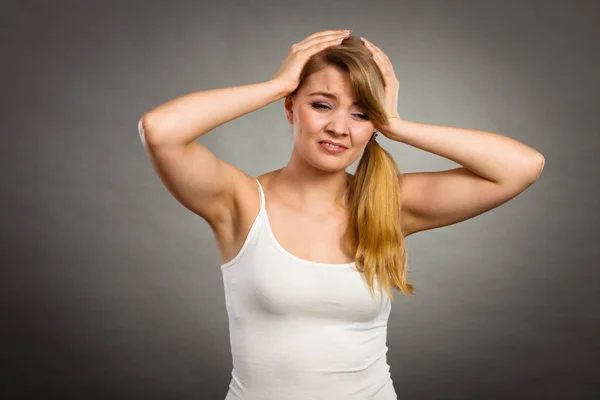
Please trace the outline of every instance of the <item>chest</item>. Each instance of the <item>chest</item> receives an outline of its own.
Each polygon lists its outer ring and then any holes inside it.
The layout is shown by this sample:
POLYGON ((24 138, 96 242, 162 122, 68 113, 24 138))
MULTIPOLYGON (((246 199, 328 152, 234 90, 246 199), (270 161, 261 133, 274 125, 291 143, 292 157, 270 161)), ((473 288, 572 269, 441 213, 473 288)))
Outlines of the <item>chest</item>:
POLYGON ((344 252, 344 234, 347 224, 347 216, 341 213, 318 216, 291 211, 282 207, 267 207, 267 221, 276 241, 284 250, 301 259, 313 262, 331 264, 338 264, 349 263, 355 260, 351 254, 344 252))

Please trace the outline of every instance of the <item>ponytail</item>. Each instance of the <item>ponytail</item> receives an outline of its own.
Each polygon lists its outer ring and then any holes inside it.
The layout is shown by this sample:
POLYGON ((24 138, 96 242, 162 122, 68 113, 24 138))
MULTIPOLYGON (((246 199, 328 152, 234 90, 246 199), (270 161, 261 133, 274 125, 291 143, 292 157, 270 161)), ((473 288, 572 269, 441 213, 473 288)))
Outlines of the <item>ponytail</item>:
POLYGON ((363 273, 373 296, 376 279, 381 289, 385 291, 393 302, 392 288, 398 289, 405 294, 414 294, 414 287, 407 281, 407 254, 400 222, 400 195, 402 184, 400 169, 390 154, 375 141, 376 132, 374 133, 360 160, 354 176, 349 184, 349 197, 351 208, 350 220, 345 236, 345 244, 351 253, 355 255, 355 267, 363 273))

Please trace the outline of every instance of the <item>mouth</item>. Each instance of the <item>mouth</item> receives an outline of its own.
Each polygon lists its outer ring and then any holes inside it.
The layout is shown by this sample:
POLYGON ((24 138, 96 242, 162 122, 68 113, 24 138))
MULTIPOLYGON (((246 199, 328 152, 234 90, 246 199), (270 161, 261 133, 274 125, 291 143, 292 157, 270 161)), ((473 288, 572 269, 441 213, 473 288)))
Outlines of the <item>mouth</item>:
POLYGON ((330 143, 324 141, 320 141, 322 142, 319 142, 320 147, 324 149, 326 151, 332 154, 335 154, 343 152, 347 150, 347 148, 340 146, 333 145, 330 143))

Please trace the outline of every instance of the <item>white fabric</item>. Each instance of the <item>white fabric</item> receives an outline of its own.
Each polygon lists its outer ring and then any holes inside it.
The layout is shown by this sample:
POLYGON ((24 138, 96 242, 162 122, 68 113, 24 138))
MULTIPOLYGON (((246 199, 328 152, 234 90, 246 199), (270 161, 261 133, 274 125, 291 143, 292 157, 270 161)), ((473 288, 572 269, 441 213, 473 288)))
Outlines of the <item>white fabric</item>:
POLYGON ((277 241, 271 229, 266 211, 264 191, 257 179, 261 200, 261 208, 239 253, 222 267, 233 363, 232 375, 226 400, 335 400, 356 399, 397 400, 387 361, 386 333, 391 301, 377 286, 373 297, 362 274, 355 269, 355 264, 323 264, 300 259, 285 250, 277 241))

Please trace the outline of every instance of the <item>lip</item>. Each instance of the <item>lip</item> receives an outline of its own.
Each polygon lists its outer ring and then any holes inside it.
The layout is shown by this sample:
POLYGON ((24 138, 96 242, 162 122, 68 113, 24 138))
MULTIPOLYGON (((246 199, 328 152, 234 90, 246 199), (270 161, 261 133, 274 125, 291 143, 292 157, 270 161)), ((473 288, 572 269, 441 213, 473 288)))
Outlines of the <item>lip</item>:
MULTIPOLYGON (((325 145, 324 142, 320 142, 319 144, 321 148, 328 152, 328 153, 335 154, 343 152, 347 150, 348 149, 344 147, 336 148, 331 148, 325 145)), ((329 141, 325 141, 325 142, 329 143, 329 141)))
POLYGON ((332 141, 330 140, 324 140, 319 142, 320 143, 324 143, 322 142, 333 144, 331 145, 335 145, 345 148, 343 149, 347 149, 347 147, 341 143, 332 141))

